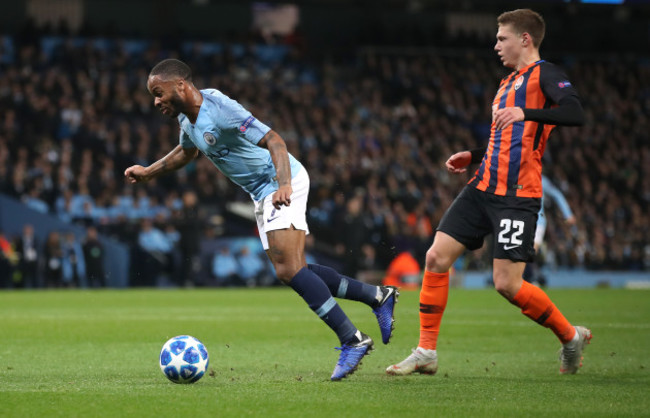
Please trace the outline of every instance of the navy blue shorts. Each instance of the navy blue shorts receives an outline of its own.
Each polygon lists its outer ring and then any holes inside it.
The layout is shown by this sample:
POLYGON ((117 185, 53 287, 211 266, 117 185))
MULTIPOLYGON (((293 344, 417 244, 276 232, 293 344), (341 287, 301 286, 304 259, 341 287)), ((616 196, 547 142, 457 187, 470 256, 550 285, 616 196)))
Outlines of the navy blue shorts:
POLYGON ((494 238, 494 258, 528 262, 533 260, 535 254, 534 247, 534 238, 538 213, 540 208, 541 198, 526 198, 510 196, 499 196, 481 191, 471 186, 466 186, 447 210, 436 229, 451 236, 471 251, 482 247, 486 235, 493 234, 494 238))

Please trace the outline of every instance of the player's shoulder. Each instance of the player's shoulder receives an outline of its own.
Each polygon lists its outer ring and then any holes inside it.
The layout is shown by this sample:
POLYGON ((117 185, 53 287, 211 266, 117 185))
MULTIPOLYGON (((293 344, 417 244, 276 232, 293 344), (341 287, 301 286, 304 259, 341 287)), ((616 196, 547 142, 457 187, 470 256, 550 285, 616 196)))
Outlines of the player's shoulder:
POLYGON ((565 74, 565 70, 563 68, 556 64, 544 60, 539 62, 540 69, 543 74, 549 74, 553 75, 558 74, 563 75, 565 74))
POLYGON ((228 111, 230 99, 219 90, 212 88, 200 90, 202 94, 204 99, 204 103, 203 105, 207 114, 214 118, 221 119, 224 113, 228 111))
MULTIPOLYGON (((567 73, 559 66, 549 62, 545 61, 540 63, 541 66, 539 80, 545 92, 562 95, 570 93, 572 94, 576 94, 573 84, 569 79, 567 73), (567 93, 561 93, 563 92, 569 92, 567 93)), ((555 98, 559 100, 559 97, 555 98)))
POLYGON ((203 94, 204 99, 211 103, 218 103, 224 99, 225 98, 227 98, 223 93, 216 89, 212 88, 208 88, 206 89, 202 89, 199 91, 203 94))
POLYGON ((221 110, 227 109, 231 109, 238 106, 238 102, 236 100, 232 99, 220 91, 216 89, 211 88, 200 90, 203 94, 204 99, 212 106, 217 108, 221 110))
POLYGON ((543 59, 541 60, 540 60, 536 63, 541 67, 546 67, 550 68, 557 67, 557 65, 549 61, 543 59))

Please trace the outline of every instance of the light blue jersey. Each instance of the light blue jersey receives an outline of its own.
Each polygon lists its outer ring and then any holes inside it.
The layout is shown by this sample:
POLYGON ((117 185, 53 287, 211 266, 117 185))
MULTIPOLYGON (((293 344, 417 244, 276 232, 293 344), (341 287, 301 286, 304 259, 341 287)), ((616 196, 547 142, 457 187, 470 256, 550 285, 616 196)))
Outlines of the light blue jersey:
MULTIPOLYGON (((541 207, 538 213, 537 228, 545 231, 547 224, 544 207, 546 198, 550 198, 557 206, 566 220, 573 216, 573 214, 566 199, 562 193, 546 176, 542 175, 542 179, 543 195, 541 201, 541 207)), ((543 232, 540 236, 539 241, 543 236, 543 232)))
MULTIPOLYGON (((178 119, 180 126, 180 145, 184 148, 198 148, 221 172, 251 195, 254 201, 260 201, 278 189, 275 168, 268 150, 257 145, 262 138, 270 131, 269 127, 255 118, 237 102, 215 89, 205 89, 201 91, 203 99, 196 122, 192 125, 185 114, 179 114, 178 119)), ((302 169, 302 165, 289 153, 292 179, 302 169)))
POLYGON ((565 219, 567 219, 573 216, 573 214, 567 201, 560 189, 553 184, 546 176, 542 175, 542 181, 543 193, 539 215, 544 215, 544 201, 548 196, 555 203, 565 219))

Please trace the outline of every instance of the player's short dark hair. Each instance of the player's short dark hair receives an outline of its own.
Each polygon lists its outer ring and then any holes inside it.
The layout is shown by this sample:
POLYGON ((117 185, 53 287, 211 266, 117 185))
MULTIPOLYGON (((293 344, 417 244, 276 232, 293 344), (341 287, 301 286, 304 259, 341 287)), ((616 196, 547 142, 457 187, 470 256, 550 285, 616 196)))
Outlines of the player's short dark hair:
POLYGON ((511 25, 515 32, 520 35, 526 32, 531 36, 533 44, 538 49, 545 35, 545 22, 540 14, 530 9, 517 9, 515 10, 502 13, 497 19, 498 25, 511 25))
POLYGON ((154 76, 158 75, 161 76, 165 79, 175 78, 179 78, 190 81, 192 80, 192 73, 190 67, 182 61, 175 59, 165 59, 154 66, 150 73, 150 76, 154 76))

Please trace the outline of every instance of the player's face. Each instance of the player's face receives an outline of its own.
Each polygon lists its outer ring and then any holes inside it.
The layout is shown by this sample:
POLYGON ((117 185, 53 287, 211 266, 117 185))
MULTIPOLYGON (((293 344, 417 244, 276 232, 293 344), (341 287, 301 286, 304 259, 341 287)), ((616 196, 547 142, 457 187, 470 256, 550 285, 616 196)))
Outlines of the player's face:
POLYGON ((183 106, 183 101, 179 92, 182 86, 183 80, 178 79, 164 80, 156 74, 155 76, 150 76, 147 83, 147 88, 154 98, 154 105, 165 115, 175 118, 182 112, 183 106))
POLYGON ((497 41, 494 48, 498 54, 504 66, 511 68, 513 68, 517 65, 521 53, 522 43, 522 37, 513 31, 511 25, 499 25, 498 31, 496 37, 497 41))

